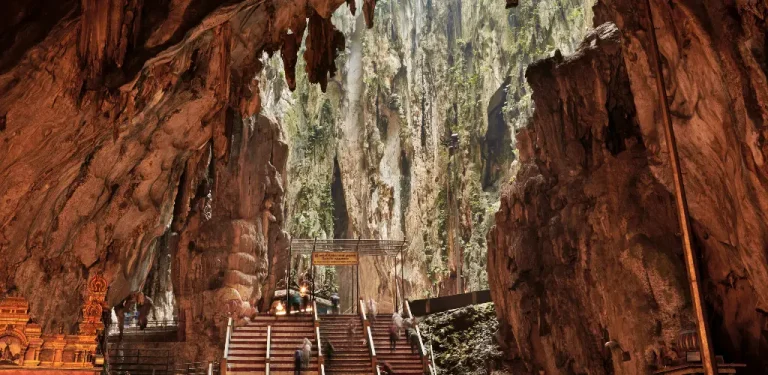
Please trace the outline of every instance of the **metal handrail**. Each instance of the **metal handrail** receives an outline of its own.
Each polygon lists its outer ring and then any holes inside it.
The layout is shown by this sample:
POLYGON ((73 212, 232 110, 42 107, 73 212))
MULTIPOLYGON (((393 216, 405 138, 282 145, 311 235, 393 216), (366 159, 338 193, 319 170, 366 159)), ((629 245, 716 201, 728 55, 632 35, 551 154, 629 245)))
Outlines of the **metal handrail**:
POLYGON ((378 368, 377 363, 375 347, 371 331, 370 322, 367 318, 365 305, 362 299, 359 302, 360 310, 359 308, 361 320, 363 325, 364 333, 367 337, 368 344, 369 350, 371 357, 371 363, 373 368, 376 369, 378 368))
POLYGON ((226 335, 225 342, 224 356, 222 357, 227 360, 228 356, 229 348, 231 335, 233 327, 233 321, 232 317, 229 317, 228 319, 226 335))
POLYGON ((431 364, 430 363, 430 368, 432 375, 436 375, 438 372, 435 359, 434 352, 432 344, 432 337, 430 337, 429 349, 431 364))
POLYGON ((268 325, 267 335, 266 350, 266 362, 270 362, 271 352, 271 325, 268 325))
MULTIPOLYGON (((424 346, 421 334, 418 325, 414 325, 415 331, 417 335, 419 342, 420 352, 422 359, 424 367, 430 366, 432 365, 428 363, 429 361, 426 350, 424 346)), ((406 309, 409 318, 413 320, 413 315, 412 315, 409 302, 405 300, 406 309)))
POLYGON ((366 327, 367 331, 367 334, 370 347, 371 354, 375 361, 376 354, 375 347, 372 336, 371 329, 370 325, 366 327))
POLYGON ((320 374, 318 375, 325 375, 325 369, 324 364, 321 364, 320 367, 320 374))
POLYGON ((220 362, 220 375, 226 375, 228 366, 227 361, 229 353, 229 348, 231 336, 233 328, 233 320, 230 316, 227 323, 227 330, 226 334, 225 343, 224 354, 220 362))
POLYGON ((324 358, 322 352, 322 347, 320 331, 319 326, 319 320, 317 312, 317 305, 316 301, 312 301, 313 315, 313 321, 315 329, 316 338, 316 342, 318 349, 318 366, 322 366, 324 362, 324 358))

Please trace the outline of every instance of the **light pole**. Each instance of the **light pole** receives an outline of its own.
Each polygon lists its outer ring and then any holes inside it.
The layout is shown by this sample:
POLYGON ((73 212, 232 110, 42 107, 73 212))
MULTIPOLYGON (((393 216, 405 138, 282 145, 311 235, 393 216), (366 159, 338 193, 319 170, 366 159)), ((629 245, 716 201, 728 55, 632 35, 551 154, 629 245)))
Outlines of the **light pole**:
POLYGON ((708 327, 699 278, 699 272, 696 255, 692 246, 690 221, 688 209, 674 130, 670 113, 666 89, 664 85, 662 64, 658 45, 650 0, 646 0, 646 8, 650 26, 650 40, 654 59, 655 79, 659 98, 661 105, 662 118, 665 130, 667 145, 675 190, 676 205, 681 233, 685 262, 689 283, 700 344, 700 353, 705 374, 714 375, 718 373, 712 342, 708 327))

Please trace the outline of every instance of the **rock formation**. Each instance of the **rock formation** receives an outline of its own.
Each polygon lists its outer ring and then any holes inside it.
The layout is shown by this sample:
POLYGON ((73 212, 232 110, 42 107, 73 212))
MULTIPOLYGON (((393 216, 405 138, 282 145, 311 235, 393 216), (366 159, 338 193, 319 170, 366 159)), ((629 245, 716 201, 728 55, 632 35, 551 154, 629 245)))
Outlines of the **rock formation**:
MULTIPOLYGON (((533 65, 527 72, 536 108, 530 125, 517 135, 521 168, 503 194, 495 226, 489 234, 489 282, 507 341, 514 343, 508 354, 525 359, 530 371, 543 370, 549 374, 645 374, 675 357, 673 347, 678 331, 694 327, 679 237, 660 111, 649 62, 648 20, 639 1, 600 0, 594 9, 597 30, 588 35, 575 55, 564 57, 560 54, 533 65), (631 354, 628 362, 602 348, 611 339, 631 354)), ((766 23, 768 4, 763 1, 653 1, 653 8, 682 165, 716 352, 728 360, 748 363, 750 373, 758 374, 767 368, 765 322, 768 304, 766 244, 768 202, 765 135, 768 106, 766 23)))
MULTIPOLYGON (((273 288, 267 277, 272 257, 286 248, 282 211, 287 148, 278 124, 258 115, 261 106, 256 75, 262 67, 261 56, 291 46, 284 37, 290 30, 300 40, 304 30, 298 26, 310 15, 329 28, 331 14, 344 0, 302 0, 275 2, 248 0, 222 2, 196 1, 85 0, 81 1, 6 1, 0 8, 0 129, 0 292, 15 291, 29 299, 32 313, 48 332, 61 324, 74 329, 87 275, 102 271, 110 286, 108 300, 114 304, 133 291, 167 289, 144 285, 158 254, 173 255, 173 289, 178 300, 177 312, 198 323, 189 328, 188 337, 205 345, 220 338, 221 315, 232 309, 229 300, 238 300, 237 310, 247 309, 273 288), (274 219, 263 225, 265 207, 274 219)), ((313 43, 306 53, 324 54, 339 47, 339 38, 313 43)), ((309 73, 333 74, 324 61, 309 61, 306 68, 309 73)), ((157 262, 155 280, 165 280, 170 262, 157 262)))
MULTIPOLYGON (((498 206, 499 186, 511 176, 509 165, 515 160, 513 135, 532 111, 530 92, 524 77, 525 66, 559 48, 569 53, 585 34, 593 0, 546 0, 522 3, 510 13, 499 0, 476 0, 414 1, 397 0, 378 3, 374 31, 366 32, 365 15, 337 11, 336 26, 346 37, 346 50, 338 61, 339 78, 329 81, 326 93, 310 83, 299 60, 294 93, 277 78, 282 70, 280 58, 268 61, 259 80, 265 113, 283 123, 290 149, 288 172, 290 181, 286 201, 289 232, 299 237, 404 239, 410 242, 406 256, 405 285, 410 298, 454 292, 456 270, 451 268, 463 254, 466 289, 487 289, 485 270, 485 236, 498 206), (460 134, 459 150, 449 159, 447 141, 452 133, 460 134)), ((378 296, 383 308, 388 310, 396 282, 401 284, 400 273, 393 272, 394 262, 379 258, 366 263, 360 271, 380 279, 362 284, 360 294, 378 296)), ((352 274, 339 268, 342 285, 354 285, 352 274)), ((352 293, 341 293, 347 307, 352 301, 352 293)))

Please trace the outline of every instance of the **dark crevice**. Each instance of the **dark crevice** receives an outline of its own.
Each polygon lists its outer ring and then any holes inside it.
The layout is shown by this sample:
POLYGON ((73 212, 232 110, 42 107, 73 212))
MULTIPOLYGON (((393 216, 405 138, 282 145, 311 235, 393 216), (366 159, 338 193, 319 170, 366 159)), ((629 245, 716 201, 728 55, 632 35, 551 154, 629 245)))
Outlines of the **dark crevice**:
POLYGON ((59 22, 66 17, 73 15, 79 7, 79 1, 73 0, 28 0, 23 2, 13 1, 0 1, 0 51, 4 51, 0 55, 0 74, 4 73, 17 64, 27 51, 40 43, 59 22))
POLYGON ((603 129, 603 138, 606 148, 614 156, 626 150, 628 141, 633 138, 635 143, 643 145, 642 137, 639 126, 636 120, 636 111, 626 69, 622 66, 616 72, 610 83, 611 87, 608 91, 609 95, 606 102, 606 110, 608 113, 608 126, 603 129))
POLYGON ((345 194, 338 159, 334 157, 334 165, 332 182, 331 187, 331 195, 333 203, 333 211, 334 239, 340 239, 347 238, 349 223, 349 218, 345 198, 345 194))
MULTIPOLYGON (((146 61, 159 53, 180 42, 190 29, 200 24, 202 20, 216 9, 235 3, 235 0, 193 0, 186 9, 183 16, 180 24, 173 34, 166 42, 152 48, 142 49, 138 49, 131 53, 125 54, 132 59, 126 61, 122 69, 125 73, 128 80, 135 76, 141 69, 146 61)), ((142 12, 142 20, 140 34, 141 36, 137 46, 144 46, 146 42, 162 21, 163 22, 167 18, 169 2, 168 0, 164 0, 157 2, 146 2, 147 6, 143 7, 142 12)))
POLYGON ((227 107, 226 111, 225 126, 226 139, 227 139, 229 143, 227 160, 230 161, 237 160, 239 156, 243 134, 243 126, 242 119, 235 111, 232 107, 227 107))
POLYGON ((401 190, 400 194, 401 204, 401 223, 403 232, 405 233, 405 220, 411 197, 411 162, 406 152, 402 149, 400 158, 401 180, 401 190))
POLYGON ((484 190, 494 189, 508 164, 514 160, 514 154, 511 145, 511 133, 504 117, 504 107, 507 101, 507 87, 509 83, 509 77, 501 86, 491 98, 488 107, 488 127, 482 143, 482 157, 483 165, 482 186, 484 190))
POLYGON ((155 240, 155 252, 153 262, 144 284, 143 293, 152 299, 155 307, 169 306, 174 310, 176 309, 174 298, 169 300, 167 292, 172 290, 172 266, 173 264, 171 251, 171 239, 174 233, 169 229, 161 236, 155 240))

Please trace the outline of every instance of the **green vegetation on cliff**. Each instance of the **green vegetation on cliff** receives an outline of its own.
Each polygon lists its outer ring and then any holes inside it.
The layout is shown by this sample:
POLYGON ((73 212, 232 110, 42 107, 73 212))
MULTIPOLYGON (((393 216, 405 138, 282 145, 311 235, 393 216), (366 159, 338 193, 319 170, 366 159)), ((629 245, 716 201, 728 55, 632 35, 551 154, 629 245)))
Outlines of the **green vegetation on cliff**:
MULTIPOLYGON (((338 58, 339 76, 330 83, 326 95, 307 83, 302 59, 297 67, 297 91, 289 94, 284 86, 261 90, 282 98, 274 114, 281 118, 290 147, 288 201, 288 228, 294 236, 328 238, 334 234, 334 202, 330 187, 334 178, 334 160, 338 160, 346 208, 344 221, 349 223, 348 235, 355 236, 409 240, 406 283, 415 294, 436 295, 441 289, 440 284, 448 279, 448 232, 456 233, 457 249, 463 249, 466 290, 487 289, 485 238, 499 202, 499 186, 513 176, 515 130, 525 124, 533 108, 523 72, 530 63, 551 54, 557 47, 567 53, 581 39, 590 21, 592 0, 546 0, 522 3, 517 9, 505 10, 503 2, 492 0, 451 0, 422 3, 403 0, 385 0, 377 3, 375 29, 363 33, 355 30, 356 21, 344 7, 333 18, 347 37, 347 51, 338 58), (460 139, 450 163, 447 141, 454 132, 460 139)), ((280 65, 278 56, 268 63, 280 65)))
POLYGON ((422 320, 419 324, 427 350, 432 350, 439 372, 443 374, 465 374, 469 375, 502 374, 508 374, 509 364, 504 363, 504 355, 495 339, 499 326, 492 303, 488 303, 431 315, 422 320))

